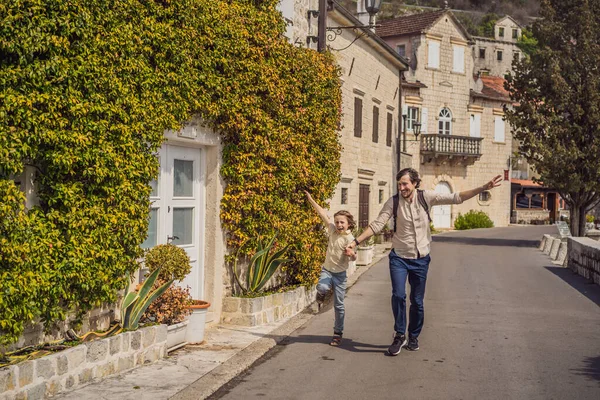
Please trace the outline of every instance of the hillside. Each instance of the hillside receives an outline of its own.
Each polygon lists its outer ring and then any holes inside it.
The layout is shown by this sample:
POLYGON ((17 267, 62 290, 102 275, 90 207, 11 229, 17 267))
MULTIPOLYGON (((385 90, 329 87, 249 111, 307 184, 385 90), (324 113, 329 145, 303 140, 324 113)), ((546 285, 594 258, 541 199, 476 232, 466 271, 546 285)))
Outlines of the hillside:
MULTIPOLYGON (((495 1, 483 0, 448 0, 448 6, 461 21, 470 34, 477 36, 491 36, 493 23, 499 18, 508 14, 524 26, 529 25, 533 19, 538 18, 539 6, 539 0, 499 0, 495 1)), ((445 0, 383 0, 382 8, 377 17, 380 21, 403 15, 423 12, 444 7, 445 0)), ((356 0, 338 0, 339 3, 352 12, 356 11, 356 0)))

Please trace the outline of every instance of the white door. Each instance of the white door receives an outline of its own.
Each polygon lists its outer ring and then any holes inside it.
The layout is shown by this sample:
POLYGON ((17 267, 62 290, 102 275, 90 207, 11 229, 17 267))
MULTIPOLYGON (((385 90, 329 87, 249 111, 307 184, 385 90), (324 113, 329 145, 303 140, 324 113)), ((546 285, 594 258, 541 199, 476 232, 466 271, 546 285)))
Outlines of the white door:
POLYGON ((152 183, 153 189, 151 197, 151 214, 148 238, 141 247, 148 248, 158 244, 172 243, 184 249, 190 257, 192 268, 190 273, 179 285, 184 287, 189 285, 192 298, 201 299, 203 295, 203 268, 201 250, 203 244, 204 188, 203 169, 201 163, 201 150, 168 145, 163 145, 159 153, 160 161, 160 172, 158 181, 152 183))
MULTIPOLYGON (((437 205, 432 208, 433 214, 432 218, 433 220, 433 224, 435 228, 451 228, 451 205, 437 205)), ((448 194, 452 193, 449 185, 445 182, 439 182, 435 188, 435 192, 444 194, 448 194)))

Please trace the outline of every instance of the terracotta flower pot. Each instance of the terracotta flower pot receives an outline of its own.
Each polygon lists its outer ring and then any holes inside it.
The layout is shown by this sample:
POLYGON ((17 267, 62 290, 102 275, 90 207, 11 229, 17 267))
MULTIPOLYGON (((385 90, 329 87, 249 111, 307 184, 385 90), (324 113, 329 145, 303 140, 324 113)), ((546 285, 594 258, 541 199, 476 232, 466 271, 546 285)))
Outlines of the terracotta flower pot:
POLYGON ((197 343, 201 343, 204 339, 204 332, 205 328, 206 320, 207 309, 210 307, 210 303, 205 301, 199 300, 192 300, 192 304, 188 307, 192 309, 192 313, 189 318, 189 323, 188 328, 186 332, 186 341, 191 344, 197 343))

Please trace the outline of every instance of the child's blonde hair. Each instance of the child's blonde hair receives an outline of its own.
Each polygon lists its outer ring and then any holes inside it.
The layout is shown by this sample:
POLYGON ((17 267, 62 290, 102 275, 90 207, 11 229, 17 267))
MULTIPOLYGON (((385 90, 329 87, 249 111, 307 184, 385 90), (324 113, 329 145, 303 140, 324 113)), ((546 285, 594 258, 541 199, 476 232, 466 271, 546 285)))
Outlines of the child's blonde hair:
POLYGON ((348 223, 349 227, 348 228, 349 230, 353 230, 356 226, 353 215, 348 211, 344 210, 340 210, 334 214, 334 218, 339 215, 344 216, 347 218, 348 223))

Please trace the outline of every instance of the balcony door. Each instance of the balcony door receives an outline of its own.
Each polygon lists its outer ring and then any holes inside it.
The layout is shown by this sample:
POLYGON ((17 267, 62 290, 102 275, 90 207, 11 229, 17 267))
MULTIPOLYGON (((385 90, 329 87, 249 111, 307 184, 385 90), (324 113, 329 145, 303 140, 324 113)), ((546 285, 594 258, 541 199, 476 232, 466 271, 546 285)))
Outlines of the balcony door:
POLYGON ((171 243, 183 248, 191 259, 192 271, 179 285, 183 287, 190 286, 190 292, 195 299, 201 299, 203 295, 203 288, 204 274, 202 260, 203 237, 202 232, 204 213, 204 185, 201 150, 196 148, 187 148, 164 144, 159 153, 160 161, 160 172, 158 180, 152 183, 153 189, 151 200, 150 222, 148 236, 142 247, 150 248, 158 244, 171 243))
MULTIPOLYGON (((432 207, 433 215, 433 224, 435 228, 451 228, 451 205, 437 205, 432 207)), ((435 192, 444 194, 448 194, 452 193, 449 185, 445 182, 439 182, 435 188, 435 192)))

